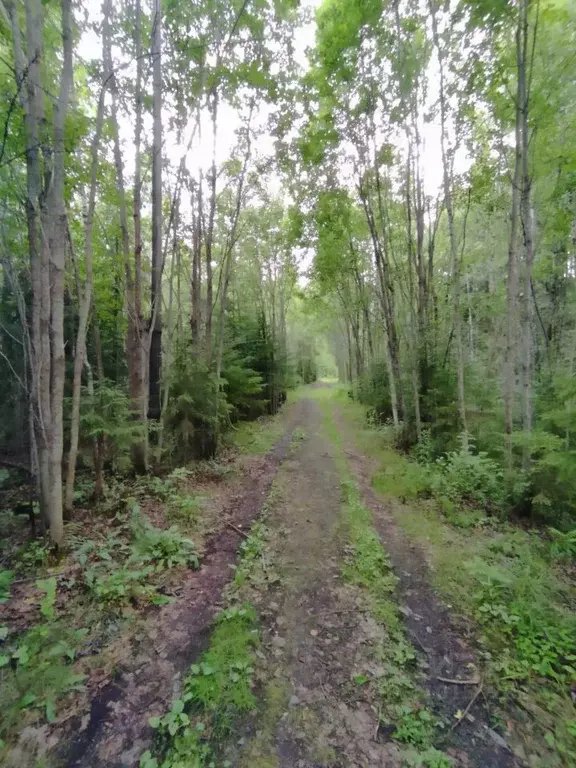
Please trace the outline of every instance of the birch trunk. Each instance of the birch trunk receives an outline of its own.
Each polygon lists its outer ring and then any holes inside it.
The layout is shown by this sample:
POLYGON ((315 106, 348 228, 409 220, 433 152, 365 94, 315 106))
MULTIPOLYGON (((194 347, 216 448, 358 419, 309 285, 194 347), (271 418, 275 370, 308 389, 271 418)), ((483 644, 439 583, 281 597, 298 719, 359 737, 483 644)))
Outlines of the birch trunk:
POLYGON ((152 251, 150 348, 149 365, 149 417, 158 420, 161 414, 160 385, 162 349, 162 197, 162 81, 161 54, 161 0, 154 0, 153 13, 152 53, 153 63, 153 135, 152 158, 152 251))
POLYGON ((212 98, 211 111, 213 138, 211 171, 210 176, 210 197, 208 222, 205 241, 206 285, 206 312, 205 341, 207 361, 209 368, 212 362, 212 326, 213 304, 213 286, 212 263, 214 230, 216 207, 216 164, 217 130, 218 96, 217 90, 212 90, 212 98))
POLYGON ((434 43, 437 51, 439 65, 441 128, 441 149, 443 168, 443 184, 444 200, 448 221, 451 262, 452 262, 454 333, 456 352, 457 380, 457 397, 463 448, 466 452, 469 446, 468 435, 465 392, 464 353, 462 334, 461 301, 461 278, 460 274, 461 262, 458 251, 455 228, 455 221, 452 191, 452 170, 451 161, 448 154, 447 121, 447 101, 445 80, 444 53, 438 32, 436 0, 430 0, 431 17, 434 43))
POLYGON ((83 295, 80 297, 79 320, 74 361, 70 435, 70 444, 65 491, 65 513, 71 513, 73 508, 76 464, 78 448, 79 432, 82 370, 86 362, 86 341, 92 297, 93 269, 92 262, 93 245, 92 238, 94 214, 95 209, 98 159, 103 123, 104 111, 105 86, 102 86, 98 104, 95 131, 91 148, 91 169, 89 197, 85 223, 84 240, 86 276, 83 295))

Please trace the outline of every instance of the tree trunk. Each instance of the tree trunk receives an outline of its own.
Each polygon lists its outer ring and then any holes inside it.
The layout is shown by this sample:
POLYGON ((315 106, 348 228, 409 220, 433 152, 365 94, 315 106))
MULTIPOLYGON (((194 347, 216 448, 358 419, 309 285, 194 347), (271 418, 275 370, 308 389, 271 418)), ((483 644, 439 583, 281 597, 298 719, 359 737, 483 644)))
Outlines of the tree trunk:
POLYGON ((152 158, 152 251, 150 353, 149 366, 149 417, 158 420, 161 413, 160 385, 162 349, 162 219, 162 82, 161 55, 161 0, 154 0, 153 9, 152 55, 153 61, 153 135, 152 158))
POLYGON ((49 515, 51 536, 57 545, 63 544, 63 509, 62 476, 63 440, 63 404, 65 372, 64 325, 64 300, 66 248, 68 228, 64 194, 65 170, 65 155, 64 124, 73 82, 71 0, 61 0, 63 56, 63 62, 60 83, 60 90, 53 119, 53 177, 48 209, 53 221, 53 236, 50 251, 51 332, 52 350, 51 391, 52 439, 49 446, 50 488, 50 502, 49 515))
MULTIPOLYGON (((130 260, 130 237, 129 233, 123 163, 119 135, 117 107, 118 97, 118 89, 112 62, 110 27, 111 0, 106 0, 103 7, 103 43, 104 77, 109 84, 112 97, 111 102, 111 119, 116 177, 116 183, 119 201, 119 214, 122 250, 125 274, 125 289, 127 317, 126 348, 130 397, 135 420, 141 422, 146 431, 146 353, 147 345, 138 313, 137 298, 138 291, 133 278, 130 260)), ((147 472, 147 442, 145 438, 135 440, 132 449, 132 462, 137 475, 147 472)))
POLYGON ((212 269, 213 247, 214 230, 216 207, 216 159, 217 135, 218 92, 213 88, 211 95, 212 102, 210 107, 211 111, 213 137, 212 160, 210 175, 210 197, 208 223, 205 235, 206 290, 206 309, 205 346, 208 366, 211 366, 212 358, 212 325, 213 303, 213 282, 212 269))
POLYGON ((67 226, 64 199, 64 124, 73 77, 72 62, 71 11, 70 0, 61 1, 63 60, 58 98, 54 104, 52 128, 52 150, 48 151, 48 136, 45 132, 44 95, 41 85, 43 52, 42 40, 43 24, 41 0, 25 0, 27 55, 26 73, 18 16, 15 6, 9 3, 7 9, 12 28, 16 77, 24 113, 27 177, 27 219, 32 289, 31 336, 31 398, 38 458, 39 498, 41 512, 49 527, 51 537, 56 546, 62 546, 64 537, 62 499, 63 399, 65 367, 64 348, 64 275, 67 226), (40 147, 44 153, 46 189, 42 188, 40 147), (19 89, 25 78, 27 90, 19 89))
MULTIPOLYGON (((529 10, 530 0, 519 0, 519 22, 521 42, 518 75, 518 88, 521 116, 522 167, 521 174, 522 178, 520 202, 524 246, 522 304, 521 320, 522 348, 522 423, 524 434, 523 466, 526 471, 530 466, 531 453, 527 438, 532 430, 532 385, 533 363, 532 314, 532 269, 534 257, 533 222, 531 203, 531 178, 529 164, 530 127, 528 122, 532 65, 528 63, 529 47, 529 10)), ((533 53, 536 37, 536 27, 535 25, 531 47, 533 53)))
POLYGON ((70 440, 65 493, 65 513, 72 513, 74 498, 74 486, 79 434, 81 387, 82 369, 86 361, 86 340, 92 297, 92 278, 93 274, 92 259, 93 244, 92 237, 95 206, 99 148, 103 124, 105 88, 103 84, 101 91, 97 109, 96 126, 91 148, 91 173, 88 206, 86 214, 84 238, 86 279, 83 294, 80 298, 79 318, 73 376, 70 440))
POLYGON ((458 252, 455 228, 455 220, 452 193, 452 172, 451 163, 448 155, 447 136, 447 100, 445 83, 444 60, 444 52, 439 37, 437 23, 437 9, 436 0, 430 0, 431 17, 434 42, 437 52, 439 65, 441 128, 441 150, 443 166, 443 180, 444 200, 447 213, 453 280, 453 293, 454 335, 456 351, 457 381, 457 397, 463 449, 468 450, 468 435, 465 392, 464 353, 462 334, 462 323, 460 302, 461 290, 461 280, 460 276, 461 262, 458 252))

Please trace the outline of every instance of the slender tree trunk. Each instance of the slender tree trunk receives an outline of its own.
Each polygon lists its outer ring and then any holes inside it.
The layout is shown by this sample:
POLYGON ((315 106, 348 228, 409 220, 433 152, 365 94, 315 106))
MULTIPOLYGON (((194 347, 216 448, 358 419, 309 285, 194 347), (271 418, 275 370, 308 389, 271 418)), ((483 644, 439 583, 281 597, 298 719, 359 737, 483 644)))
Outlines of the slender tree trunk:
POLYGON ((18 14, 14 5, 9 3, 6 9, 11 20, 17 83, 24 112, 27 177, 27 216, 32 292, 31 334, 32 342, 31 377, 32 407, 38 456, 39 496, 41 511, 49 526, 51 538, 58 547, 64 540, 62 490, 64 355, 64 275, 67 228, 64 198, 64 124, 72 82, 72 66, 71 9, 69 0, 61 0, 63 60, 58 97, 54 106, 52 122, 52 150, 48 150, 47 124, 45 119, 42 88, 43 30, 42 6, 40 0, 25 0, 27 59, 25 74, 18 14), (40 147, 44 155, 44 176, 47 186, 43 191, 40 147), (26 89, 19 89, 26 79, 26 89))
POLYGON ((152 53, 153 61, 153 136, 152 159, 152 253, 150 355, 149 380, 149 417, 159 420, 161 412, 160 387, 162 348, 162 233, 162 81, 161 54, 161 0, 154 0, 153 15, 152 53))
POLYGON ((200 340, 202 321, 201 294, 202 270, 202 260, 201 256, 202 246, 202 176, 199 177, 197 194, 195 194, 194 183, 191 189, 191 202, 193 226, 192 259, 192 267, 190 291, 191 303, 190 323, 192 342, 196 346, 200 340))
MULTIPOLYGON (((532 311, 532 269, 534 257, 533 218, 531 203, 531 186, 532 182, 530 173, 529 152, 530 131, 529 120, 530 84, 532 65, 528 60, 529 54, 529 12, 530 0, 519 0, 519 21, 521 42, 518 78, 521 119, 522 165, 521 173, 522 179, 520 201, 521 218, 523 227, 524 256, 522 274, 523 281, 521 322, 522 327, 522 424, 526 439, 532 430, 532 386, 533 364, 532 311)), ((523 462, 524 470, 529 468, 531 456, 530 445, 524 439, 523 462)), ((532 46, 535 46, 536 26, 534 27, 532 46)))
POLYGON ((102 87, 98 104, 95 131, 91 148, 91 173, 88 205, 86 213, 84 237, 86 279, 83 294, 80 298, 79 318, 73 376, 70 439, 70 444, 65 491, 65 511, 68 515, 72 512, 74 499, 74 487, 79 434, 81 387, 82 368, 87 363, 86 356, 86 341, 92 297, 92 281, 93 275, 92 258, 93 246, 92 237, 95 206, 98 163, 98 157, 103 124, 105 87, 102 87))
POLYGON ((217 334, 216 379, 219 387, 224 347, 224 323, 227 297, 233 265, 238 226, 243 203, 245 177, 251 153, 251 123, 254 106, 252 101, 247 124, 246 149, 243 164, 239 178, 234 211, 234 215, 228 236, 225 251, 223 256, 224 264, 224 273, 221 287, 217 334))
POLYGON ((388 276, 388 264, 383 251, 370 202, 364 189, 360 185, 359 190, 365 214, 371 235, 376 270, 378 278, 377 282, 378 296, 382 310, 387 344, 387 362, 390 380, 389 384, 392 410, 395 427, 398 428, 403 414, 403 401, 401 389, 401 375, 397 334, 390 286, 388 276))
POLYGON ((65 155, 64 124, 73 82, 72 39, 72 23, 71 0, 61 0, 63 56, 63 62, 60 83, 60 91, 54 114, 53 143, 53 177, 49 208, 50 213, 53 217, 53 237, 50 252, 51 330, 52 353, 51 388, 51 408, 53 425, 52 440, 49 446, 50 484, 50 529, 52 538, 59 546, 64 540, 63 524, 62 463, 64 445, 63 434, 63 405, 65 374, 64 315, 65 262, 68 229, 64 193, 65 171, 65 155))
MULTIPOLYGON (((170 270, 168 303, 166 328, 167 332, 167 339, 165 343, 165 368, 169 373, 172 363, 172 359, 173 339, 175 326, 173 317, 174 299, 174 277, 175 273, 179 267, 179 255, 180 245, 178 239, 178 234, 180 201, 179 192, 174 202, 175 208, 173 222, 172 257, 170 270)), ((165 380, 162 395, 162 404, 158 438, 157 457, 159 462, 161 460, 163 447, 164 427, 167 408, 169 400, 170 388, 170 378, 168 375, 165 380)))
POLYGON ((443 165, 443 177, 444 201, 447 213, 452 267, 453 292, 454 336, 456 351, 457 381, 457 396, 463 449, 468 451, 468 434, 465 393, 464 352, 462 333, 462 324, 460 300, 461 294, 461 260, 458 253, 452 192, 452 172, 451 163, 448 152, 447 125, 447 99, 445 83, 444 58, 444 53, 438 32, 436 0, 430 0, 431 15, 434 43, 437 51, 440 79, 441 145, 441 150, 443 165))
MULTIPOLYGON (((506 344, 504 364, 504 413, 507 468, 511 472, 513 463, 513 443, 512 439, 514 426, 514 406, 516 382, 517 316, 518 268, 517 262, 520 185, 522 158, 521 131, 521 114, 519 84, 518 80, 517 92, 516 125, 515 133, 516 137, 514 170, 512 182, 511 201, 510 228, 508 251, 506 301, 506 344)), ((517 47, 520 41, 517 37, 517 47)))
POLYGON ((206 315, 205 340, 207 363, 211 367, 212 359, 212 325, 213 303, 213 280, 212 269, 213 247, 214 230, 216 207, 216 158, 217 134, 218 93, 214 88, 211 95, 211 111, 213 138, 212 159, 210 178, 210 197, 208 221, 205 242, 206 282, 206 315))
MULTIPOLYGON (((128 369, 129 389, 134 418, 141 423, 146 431, 146 354, 147 344, 138 315, 137 292, 131 266, 131 251, 124 177, 124 168, 119 136, 118 119, 118 89, 113 67, 110 30, 111 0, 105 0, 103 8, 103 44, 104 76, 109 85, 112 97, 111 102, 111 120, 118 200, 122 253, 124 263, 126 307, 127 312, 126 357, 128 369)), ((134 441, 132 448, 132 463, 137 474, 144 474, 147 469, 147 441, 145 437, 134 441)))

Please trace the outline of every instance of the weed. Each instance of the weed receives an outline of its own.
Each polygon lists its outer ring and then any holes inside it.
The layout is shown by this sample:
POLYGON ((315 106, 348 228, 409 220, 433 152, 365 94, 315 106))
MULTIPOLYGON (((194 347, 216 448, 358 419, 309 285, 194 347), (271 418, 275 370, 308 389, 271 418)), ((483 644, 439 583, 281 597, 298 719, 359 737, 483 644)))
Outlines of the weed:
POLYGON ((305 430, 299 427, 297 427, 292 433, 292 443, 304 442, 307 438, 307 434, 305 430))
POLYGON ((196 568, 200 565, 196 548, 193 542, 180 534, 175 525, 166 531, 155 527, 140 513, 138 506, 134 505, 132 509, 132 518, 130 524, 134 539, 132 546, 133 553, 130 558, 130 562, 151 563, 157 571, 178 566, 192 566, 196 568))
POLYGON ((201 497, 189 495, 180 495, 175 493, 170 495, 166 511, 170 519, 175 519, 189 525, 197 522, 203 501, 201 497))
POLYGON ((11 586, 14 576, 14 572, 10 570, 0 570, 0 605, 4 604, 10 599, 11 591, 11 586))
MULTIPOLYGON (((210 646, 198 663, 193 665, 185 681, 182 698, 173 702, 170 711, 161 717, 152 717, 149 724, 158 729, 156 749, 162 760, 162 768, 175 768, 179 766, 194 766, 201 767, 214 765, 214 745, 231 732, 239 716, 255 708, 256 700, 252 691, 253 652, 258 642, 255 611, 250 605, 242 605, 223 611, 217 619, 210 646)), ((158 765, 158 759, 148 752, 141 757, 140 768, 151 768, 158 765)))
POLYGON ((51 554, 51 548, 48 542, 39 540, 33 540, 28 543, 22 548, 18 554, 19 566, 21 570, 26 571, 46 565, 50 558, 51 554))
POLYGON ((444 753, 432 747, 421 751, 411 749, 403 753, 403 757, 404 763, 407 768, 451 768, 454 764, 452 759, 444 753))
POLYGON ((393 736, 396 740, 418 747, 427 747, 433 739, 438 722, 427 708, 419 708, 403 704, 395 708, 396 722, 396 729, 393 736))
POLYGON ((485 509, 498 509, 502 506, 504 499, 504 486, 503 473, 499 464, 488 457, 486 453, 473 454, 469 449, 462 448, 461 450, 452 452, 436 461, 436 471, 432 476, 432 491, 438 495, 446 497, 453 501, 467 504, 485 509))
POLYGON ((95 483, 91 478, 80 475, 76 479, 74 494, 74 499, 75 505, 81 505, 86 504, 94 493, 95 483))
POLYGON ((235 446, 243 453, 254 455, 262 455, 268 453, 277 441, 282 435, 284 429, 280 416, 270 418, 268 417, 263 417, 251 422, 241 422, 233 427, 232 440, 235 446))
POLYGON ((38 624, 12 643, 5 644, 0 659, 1 702, 3 714, 3 720, 0 732, 4 737, 21 724, 22 709, 33 708, 43 710, 46 718, 50 722, 55 719, 57 702, 63 695, 82 689, 85 676, 77 674, 71 664, 79 647, 88 633, 88 629, 70 629, 63 620, 55 620, 56 578, 51 578, 43 581, 38 581, 36 586, 44 593, 40 607, 45 621, 38 624))
POLYGON ((55 616, 55 610, 54 606, 56 597, 56 592, 57 582, 55 577, 52 577, 45 580, 37 580, 36 585, 41 591, 46 592, 40 603, 40 610, 42 616, 48 619, 53 619, 55 616))
POLYGON ((429 429, 423 429, 419 440, 414 448, 414 457, 419 464, 431 464, 434 456, 434 446, 432 436, 429 429))
POLYGON ((278 582, 279 577, 270 559, 265 552, 265 545, 269 538, 270 532, 267 526, 261 522, 257 522, 253 526, 249 537, 240 544, 241 559, 236 569, 233 587, 237 590, 244 585, 249 584, 256 587, 266 585, 270 585, 278 582))
POLYGON ((552 558, 561 561, 569 561, 576 557, 576 529, 566 532, 562 532, 552 528, 547 528, 551 539, 550 552, 552 558))
POLYGON ((109 607, 123 606, 133 602, 159 602, 155 587, 146 582, 155 569, 151 566, 136 570, 122 567, 114 569, 110 572, 96 568, 87 569, 85 575, 85 582, 92 595, 100 602, 109 607))

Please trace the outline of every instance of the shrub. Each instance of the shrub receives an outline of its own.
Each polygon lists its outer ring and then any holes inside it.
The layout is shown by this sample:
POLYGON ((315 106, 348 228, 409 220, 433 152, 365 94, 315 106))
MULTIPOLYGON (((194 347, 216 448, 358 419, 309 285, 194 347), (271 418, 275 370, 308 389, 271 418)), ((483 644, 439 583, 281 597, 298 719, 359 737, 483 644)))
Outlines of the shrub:
POLYGON ((484 451, 476 454, 462 448, 436 460, 437 472, 433 475, 432 486, 435 493, 456 502, 463 502, 473 506, 489 509, 499 509, 504 501, 504 483, 503 472, 499 464, 488 456, 484 451))
POLYGON ((177 351, 170 382, 170 394, 166 414, 166 425, 171 437, 172 449, 180 459, 201 458, 213 458, 216 452, 219 436, 225 424, 229 422, 229 408, 223 391, 219 389, 215 376, 193 352, 191 346, 187 345, 177 351))
POLYGON ((126 470, 130 464, 130 452, 135 441, 143 439, 144 435, 144 425, 140 422, 134 420, 134 415, 128 394, 119 386, 106 380, 100 383, 92 395, 87 390, 83 392, 81 403, 81 414, 80 427, 82 439, 86 441, 96 439, 106 446, 107 459, 114 469, 126 470))
POLYGON ((142 563, 151 563, 157 571, 181 565, 199 567, 198 553, 193 542, 180 534, 176 526, 164 530, 154 527, 140 512, 138 506, 134 505, 132 513, 131 528, 134 538, 132 546, 132 555, 128 561, 142 563))

